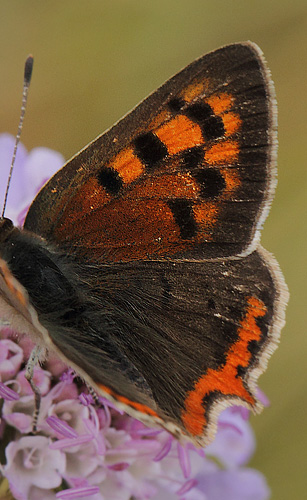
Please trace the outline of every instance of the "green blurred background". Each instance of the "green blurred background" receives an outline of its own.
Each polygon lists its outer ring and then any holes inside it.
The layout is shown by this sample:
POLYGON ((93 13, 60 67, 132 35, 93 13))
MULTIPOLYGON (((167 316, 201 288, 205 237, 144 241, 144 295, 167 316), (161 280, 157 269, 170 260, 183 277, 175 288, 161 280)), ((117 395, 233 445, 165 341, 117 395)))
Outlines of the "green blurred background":
POLYGON ((292 294, 287 313, 287 325, 283 331, 281 345, 270 362, 268 372, 261 377, 260 385, 271 401, 271 407, 252 420, 257 436, 257 450, 251 465, 265 473, 272 491, 272 499, 282 500, 307 498, 306 364, 307 350, 307 309, 306 296, 307 278, 305 257, 307 245, 306 223, 307 191, 306 160, 307 112, 307 0, 261 0, 255 1, 231 0, 108 0, 0 0, 0 62, 1 66, 0 95, 0 131, 16 133, 21 97, 23 64, 27 54, 31 52, 35 55, 34 74, 22 140, 28 148, 44 145, 62 152, 67 159, 114 122, 161 83, 195 58, 224 44, 250 39, 259 44, 267 58, 275 83, 279 106, 279 183, 275 200, 263 232, 262 244, 277 256, 292 294))

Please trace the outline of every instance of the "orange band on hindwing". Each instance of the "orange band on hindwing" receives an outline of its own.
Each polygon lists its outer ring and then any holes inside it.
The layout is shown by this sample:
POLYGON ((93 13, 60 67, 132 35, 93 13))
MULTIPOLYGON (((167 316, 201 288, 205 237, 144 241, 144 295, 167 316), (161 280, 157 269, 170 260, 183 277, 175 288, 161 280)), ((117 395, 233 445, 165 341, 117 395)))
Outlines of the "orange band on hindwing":
POLYGON ((127 398, 116 393, 111 389, 109 387, 105 386, 102 384, 97 384, 98 387, 104 392, 108 394, 121 403, 122 403, 144 414, 145 414, 149 415, 153 417, 158 417, 158 414, 153 410, 147 406, 143 404, 133 401, 132 401, 127 398))
POLYGON ((208 422, 206 415, 206 409, 203 404, 204 399, 214 392, 229 396, 237 396, 251 405, 255 404, 255 399, 246 389, 243 381, 238 375, 238 367, 247 368, 250 363, 252 355, 248 348, 251 341, 260 341, 261 337, 261 330, 256 320, 266 314, 266 307, 262 301, 254 297, 249 297, 247 300, 248 305, 245 317, 244 317, 238 330, 238 340, 230 348, 227 355, 225 364, 221 367, 217 369, 208 369, 206 373, 195 383, 193 390, 188 393, 184 403, 185 409, 182 414, 182 420, 187 431, 194 436, 201 435, 208 422))

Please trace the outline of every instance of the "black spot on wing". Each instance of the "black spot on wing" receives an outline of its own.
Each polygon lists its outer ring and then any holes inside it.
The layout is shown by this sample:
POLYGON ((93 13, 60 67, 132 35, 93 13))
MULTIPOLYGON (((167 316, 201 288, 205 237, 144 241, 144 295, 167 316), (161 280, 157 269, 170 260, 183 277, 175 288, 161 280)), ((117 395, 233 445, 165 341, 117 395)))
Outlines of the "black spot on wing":
POLYGON ((237 368, 237 373, 236 378, 240 378, 243 379, 247 376, 246 375, 248 368, 246 367, 241 366, 243 365, 238 365, 237 368))
POLYGON ((100 185, 104 187, 107 192, 114 195, 118 193, 122 187, 123 186, 123 182, 118 172, 111 168, 107 167, 102 167, 97 174, 97 178, 100 185))
POLYGON ((203 198, 208 199, 216 198, 222 193, 226 186, 225 180, 221 173, 217 169, 211 168, 207 168, 205 169, 199 169, 197 172, 193 173, 193 176, 197 181, 200 187, 200 196, 203 198))
POLYGON ((188 108, 184 111, 189 118, 198 123, 202 130, 203 137, 207 140, 211 140, 216 139, 223 136, 225 132, 224 124, 222 118, 215 115, 212 109, 209 104, 203 102, 199 102, 186 107, 188 108))
POLYGON ((193 212, 193 205, 188 200, 180 199, 168 201, 168 205, 172 211, 175 220, 180 230, 180 234, 183 239, 191 239, 196 235, 197 231, 197 227, 193 212))
POLYGON ((255 357, 258 355, 260 347, 258 342, 255 340, 253 340, 248 343, 248 349, 251 354, 255 357))
POLYGON ((170 99, 167 104, 170 110, 174 112, 178 112, 179 111, 184 107, 186 103, 185 102, 182 98, 175 97, 171 99, 170 99))
POLYGON ((146 166, 150 168, 154 167, 157 163, 161 161, 166 157, 168 152, 166 147, 162 141, 152 132, 148 132, 140 135, 134 140, 134 144, 135 152, 138 157, 146 166))
POLYGON ((201 165, 204 159, 204 151, 202 147, 196 147, 198 146, 191 148, 186 150, 182 153, 181 164, 182 167, 189 170, 195 169, 201 165))

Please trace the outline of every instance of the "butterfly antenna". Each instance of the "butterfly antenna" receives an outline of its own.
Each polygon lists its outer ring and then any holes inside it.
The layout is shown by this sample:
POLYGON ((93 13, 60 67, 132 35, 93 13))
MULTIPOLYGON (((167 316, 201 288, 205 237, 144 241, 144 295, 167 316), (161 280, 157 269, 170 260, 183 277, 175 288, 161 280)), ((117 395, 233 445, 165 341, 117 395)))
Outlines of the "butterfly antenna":
POLYGON ((19 123, 15 143, 11 164, 9 173, 8 178, 4 200, 3 208, 1 218, 2 220, 4 217, 10 184, 16 157, 17 150, 23 126, 23 123, 25 115, 29 87, 30 85, 33 67, 33 56, 29 55, 26 60, 25 64, 24 77, 23 90, 22 103, 19 123))

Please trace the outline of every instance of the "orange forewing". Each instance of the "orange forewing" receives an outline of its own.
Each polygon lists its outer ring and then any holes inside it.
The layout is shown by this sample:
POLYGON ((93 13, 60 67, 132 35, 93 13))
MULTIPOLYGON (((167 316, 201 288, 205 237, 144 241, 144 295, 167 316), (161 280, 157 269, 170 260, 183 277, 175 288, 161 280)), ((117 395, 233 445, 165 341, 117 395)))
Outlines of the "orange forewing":
MULTIPOLYGON (((222 117, 226 131, 225 138, 215 144, 205 143, 200 126, 182 114, 163 113, 164 121, 160 122, 157 127, 147 130, 153 132, 167 148, 167 156, 152 173, 146 173, 146 167, 137 156, 130 144, 109 161, 107 166, 118 173, 124 186, 118 196, 112 196, 98 183, 95 176, 91 176, 71 198, 60 216, 55 232, 56 241, 67 243, 73 241, 77 242, 76 248, 95 247, 95 257, 117 260, 141 259, 175 254, 205 240, 210 240, 218 217, 220 201, 230 199, 234 194, 240 182, 239 174, 234 167, 228 168, 238 159, 238 143, 228 138, 240 129, 240 119, 228 111, 234 100, 228 93, 213 95, 210 100, 217 114, 222 117), (188 169, 182 170, 179 155, 194 147, 200 147, 203 152, 203 166, 227 166, 220 170, 225 182, 225 187, 220 197, 212 201, 202 200, 200 193, 200 186, 188 169), (180 238, 180 229, 167 202, 173 199, 181 199, 190 200, 197 227, 195 237, 187 239, 180 238), (129 250, 133 244, 133 257, 129 250)), ((196 82, 189 90, 189 99, 205 99, 197 92, 203 88, 196 82)))
POLYGON ((268 88, 264 65, 256 49, 251 45, 238 44, 209 54, 193 63, 166 83, 108 131, 85 148, 48 182, 48 189, 43 188, 31 206, 24 227, 46 238, 51 238, 64 248, 73 248, 91 260, 100 261, 151 259, 170 259, 185 256, 192 248, 196 258, 222 257, 245 252, 251 247, 261 221, 264 204, 271 196, 271 183, 273 179, 268 168, 273 142, 267 134, 273 103, 267 97, 268 88), (239 206, 246 206, 251 215, 242 225, 233 215, 239 206), (42 206, 48 207, 43 216, 37 213, 42 206))

